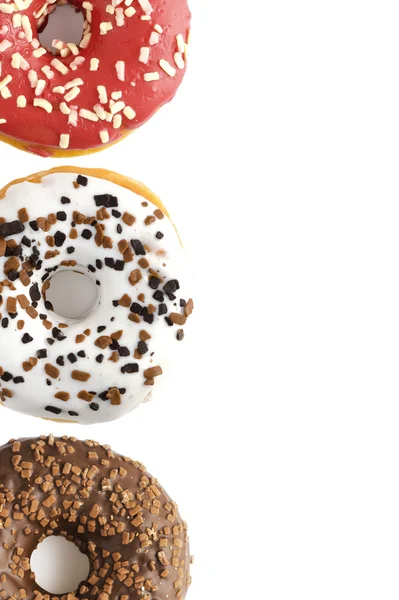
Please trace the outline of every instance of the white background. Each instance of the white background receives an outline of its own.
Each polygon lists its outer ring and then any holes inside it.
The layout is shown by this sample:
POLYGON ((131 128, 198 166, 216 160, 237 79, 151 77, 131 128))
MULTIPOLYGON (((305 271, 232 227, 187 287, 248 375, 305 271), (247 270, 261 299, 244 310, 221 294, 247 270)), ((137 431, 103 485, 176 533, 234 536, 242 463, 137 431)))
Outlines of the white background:
MULTIPOLYGON (((192 0, 194 30, 191 62, 187 77, 175 100, 138 132, 114 148, 93 156, 74 160, 75 164, 107 167, 142 180, 162 196, 178 226, 197 277, 196 315, 181 363, 155 400, 121 421, 96 427, 64 426, 36 421, 2 410, 2 438, 52 432, 94 438, 144 462, 177 501, 189 525, 196 560, 188 600, 397 599, 399 594, 399 282, 399 4, 388 0, 281 0, 252 2, 192 0)), ((3 145, 0 181, 64 163, 31 157, 3 145)))

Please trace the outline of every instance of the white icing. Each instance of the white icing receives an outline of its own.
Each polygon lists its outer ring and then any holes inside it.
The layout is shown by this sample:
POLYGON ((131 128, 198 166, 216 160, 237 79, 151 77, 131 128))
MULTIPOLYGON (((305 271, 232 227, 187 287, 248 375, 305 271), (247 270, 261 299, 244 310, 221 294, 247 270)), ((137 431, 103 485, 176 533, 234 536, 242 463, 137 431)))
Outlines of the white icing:
MULTIPOLYGON (((26 207, 30 221, 63 210, 67 216, 66 221, 59 221, 47 232, 34 232, 29 224, 25 222, 25 232, 7 237, 20 243, 24 235, 35 242, 30 249, 22 245, 24 260, 31 255, 33 246, 38 246, 42 259, 46 251, 60 250, 59 256, 44 260, 41 269, 34 271, 31 277, 31 285, 37 282, 41 291, 45 269, 59 266, 63 260, 73 260, 87 273, 87 266, 109 257, 123 261, 117 241, 139 239, 148 250, 145 257, 162 279, 159 291, 168 280, 177 279, 180 285, 174 301, 163 295, 168 314, 160 316, 158 312, 159 302, 153 299, 154 290, 149 287, 147 270, 140 268, 138 262, 143 256, 135 256, 132 262, 125 263, 123 271, 117 271, 106 266, 89 275, 99 282, 99 302, 84 320, 66 319, 45 308, 43 297, 39 300, 36 311, 46 314, 55 328, 61 323, 68 323, 69 327, 60 330, 67 339, 49 345, 47 339, 52 337, 52 330, 47 330, 39 317, 33 319, 17 304, 18 316, 10 320, 7 310, 7 297, 23 294, 30 300, 29 289, 18 279, 14 282, 16 292, 4 286, 0 310, 3 319, 9 318, 8 328, 0 327, 0 366, 15 377, 24 377, 24 383, 0 380, 0 390, 5 388, 12 391, 13 397, 4 397, 4 406, 33 416, 74 420, 86 424, 112 420, 123 416, 148 398, 153 388, 145 384, 144 370, 159 365, 165 374, 169 361, 181 342, 177 340, 177 332, 183 326, 174 324, 170 327, 164 318, 172 312, 184 314, 185 308, 180 306, 180 300, 189 300, 190 277, 182 247, 172 222, 166 217, 149 225, 143 224, 146 217, 153 214, 157 207, 131 191, 108 181, 89 176, 87 186, 73 187, 77 175, 68 172, 46 175, 39 184, 26 182, 11 186, 4 199, 0 201, 0 216, 10 222, 18 219, 18 211, 26 207), (95 216, 100 207, 96 206, 94 196, 108 193, 118 198, 117 212, 133 214, 136 220, 131 227, 115 216, 100 222, 105 225, 105 234, 113 239, 113 249, 98 247, 94 241, 95 227, 88 225, 76 225, 79 237, 74 240, 69 238, 73 211, 78 211, 87 216, 95 216), (120 298, 127 293, 133 301, 145 306, 151 303, 157 308, 152 325, 143 321, 136 323, 128 319, 131 309, 120 306, 114 307, 112 302, 120 298), (93 343, 99 336, 108 335, 123 329, 119 345, 129 349, 130 355, 113 362, 108 360, 112 352, 108 347, 104 351, 93 343), (110 388, 126 388, 119 405, 112 405, 109 399, 104 401, 96 395, 90 403, 78 398, 77 394, 82 390, 104 392, 110 388), (152 335, 147 342, 148 351, 138 361, 133 355, 138 343, 141 329, 152 335), (21 366, 40 349, 47 349, 47 358, 39 359, 37 365, 26 373, 21 366), (45 237, 54 235, 58 230, 68 237, 61 248, 50 248, 45 237), (91 377, 87 382, 76 381, 70 377, 73 369, 90 373, 91 377), (58 379, 49 378, 44 371, 46 364, 51 364, 60 370, 58 379), (128 280, 133 269, 139 269, 144 277, 133 287, 128 280), (128 363, 138 363, 139 373, 121 373, 121 367, 128 363), (79 358, 73 365, 66 356, 83 350, 87 358, 79 358), (90 328, 91 333, 82 343, 76 344, 76 336, 90 328), (70 393, 70 399, 66 402, 53 397, 59 391, 70 393), (93 237, 89 241, 79 235, 85 228, 92 231, 93 237), (61 409, 62 413, 54 414, 45 410, 46 405, 61 409), (33 338, 32 342, 23 345, 22 338, 26 332, 33 338), (62 195, 70 198, 71 204, 61 204, 62 195), (24 329, 18 330, 17 323, 22 318, 25 322, 24 329), (64 367, 56 363, 58 356, 64 356, 64 367), (98 354, 105 355, 102 363, 95 362, 98 354), (145 294, 145 302, 139 302, 137 298, 140 293, 145 294), (155 235, 159 230, 165 235, 160 241, 155 235), (76 248, 73 254, 66 253, 69 246, 76 248), (100 407, 96 412, 89 407, 93 403, 100 407), (122 225, 122 234, 117 233, 117 224, 122 225), (101 333, 96 332, 99 326, 107 326, 101 333), (71 410, 79 416, 70 415, 71 410)), ((0 282, 5 279, 4 265, 8 257, 0 257, 0 282)), ((113 208, 106 208, 110 215, 113 208)))

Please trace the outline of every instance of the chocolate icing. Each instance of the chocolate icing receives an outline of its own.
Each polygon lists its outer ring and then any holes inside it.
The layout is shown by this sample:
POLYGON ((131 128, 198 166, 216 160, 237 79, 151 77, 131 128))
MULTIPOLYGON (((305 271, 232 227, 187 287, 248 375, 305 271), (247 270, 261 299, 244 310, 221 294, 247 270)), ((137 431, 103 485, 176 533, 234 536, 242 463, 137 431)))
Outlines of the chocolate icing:
POLYGON ((66 437, 58 438, 43 436, 12 441, 0 448, 0 597, 17 599, 54 600, 94 599, 103 600, 160 600, 178 598, 183 599, 190 584, 189 559, 189 548, 186 525, 181 519, 176 505, 140 463, 114 453, 110 448, 91 441, 82 441, 66 437), (59 596, 51 595, 38 586, 30 569, 30 557, 37 545, 49 535, 63 535, 89 557, 90 573, 87 579, 79 585, 78 590, 59 596))

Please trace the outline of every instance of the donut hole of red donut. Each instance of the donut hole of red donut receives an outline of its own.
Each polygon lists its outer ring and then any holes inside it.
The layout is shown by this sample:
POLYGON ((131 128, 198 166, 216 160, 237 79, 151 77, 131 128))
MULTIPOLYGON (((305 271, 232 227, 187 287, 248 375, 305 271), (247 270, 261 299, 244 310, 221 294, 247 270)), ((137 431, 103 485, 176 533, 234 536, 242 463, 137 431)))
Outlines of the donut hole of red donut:
POLYGON ((38 38, 42 46, 55 55, 60 55, 60 47, 54 46, 52 42, 60 42, 64 45, 71 43, 78 45, 83 36, 85 16, 81 9, 64 0, 60 0, 52 7, 52 11, 38 29, 38 38))

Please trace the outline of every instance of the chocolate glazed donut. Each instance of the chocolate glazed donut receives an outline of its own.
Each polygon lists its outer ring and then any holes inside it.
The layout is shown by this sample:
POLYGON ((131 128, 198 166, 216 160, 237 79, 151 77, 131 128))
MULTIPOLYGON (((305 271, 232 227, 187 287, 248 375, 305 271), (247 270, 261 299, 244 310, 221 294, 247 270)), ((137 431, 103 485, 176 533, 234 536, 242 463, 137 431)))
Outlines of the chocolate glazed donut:
POLYGON ((160 600, 178 598, 183 599, 190 583, 189 562, 189 549, 186 525, 181 519, 176 505, 140 463, 114 453, 110 448, 91 441, 79 441, 74 438, 43 437, 37 439, 29 438, 9 442, 0 449, 0 597, 16 599, 55 600, 95 599, 102 600, 160 600), (30 557, 37 545, 49 535, 63 536, 74 543, 90 559, 90 574, 77 590, 57 597, 48 593, 37 585, 30 567, 30 557))

